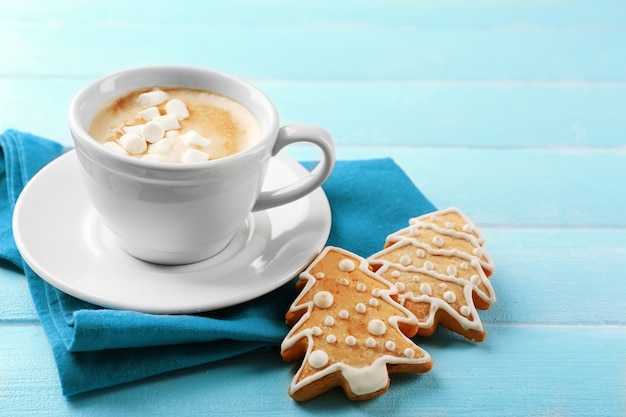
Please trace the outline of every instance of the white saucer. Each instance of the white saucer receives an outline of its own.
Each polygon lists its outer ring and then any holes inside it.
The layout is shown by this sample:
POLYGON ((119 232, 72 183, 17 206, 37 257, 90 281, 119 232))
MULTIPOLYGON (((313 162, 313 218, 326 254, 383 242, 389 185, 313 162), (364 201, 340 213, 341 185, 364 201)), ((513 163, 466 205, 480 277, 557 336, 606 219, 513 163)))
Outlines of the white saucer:
MULTIPOLYGON (((48 164, 27 184, 19 198, 14 212, 13 225, 17 247, 28 265, 47 282, 66 293, 100 306, 154 313, 172 314, 202 312, 238 304, 255 298, 274 290, 294 277, 321 251, 329 235, 331 222, 330 206, 324 192, 320 189, 297 201, 283 206, 252 214, 226 249, 211 259, 193 264, 178 266, 164 266, 147 263, 130 256, 114 243, 112 234, 102 223, 87 198, 80 175, 77 157, 73 150, 48 164)), ((270 190, 290 183, 306 174, 306 169, 287 156, 279 156, 272 159, 263 189, 270 190)))

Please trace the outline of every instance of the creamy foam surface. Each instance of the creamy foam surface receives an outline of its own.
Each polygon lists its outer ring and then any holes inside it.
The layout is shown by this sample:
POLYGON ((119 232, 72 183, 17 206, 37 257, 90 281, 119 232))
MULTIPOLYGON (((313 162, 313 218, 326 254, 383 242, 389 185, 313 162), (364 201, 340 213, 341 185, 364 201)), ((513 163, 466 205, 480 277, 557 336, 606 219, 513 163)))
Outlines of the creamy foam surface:
POLYGON ((134 91, 116 100, 103 108, 94 118, 89 128, 89 135, 113 151, 126 154, 132 157, 169 162, 193 162, 211 159, 217 159, 237 153, 260 141, 260 126, 253 114, 244 106, 232 99, 209 91, 184 88, 162 88, 134 91), (189 116, 176 112, 178 123, 169 119, 166 123, 162 116, 172 114, 172 107, 171 100, 183 102, 189 116), (159 91, 165 92, 165 101, 156 100, 159 104, 149 103, 144 93, 159 91), (145 146, 132 135, 142 135, 142 130, 145 135, 145 146), (163 127, 163 136, 159 138, 160 127, 163 127), (155 129, 154 123, 160 124, 155 129), (134 142, 130 146, 131 138, 134 142))

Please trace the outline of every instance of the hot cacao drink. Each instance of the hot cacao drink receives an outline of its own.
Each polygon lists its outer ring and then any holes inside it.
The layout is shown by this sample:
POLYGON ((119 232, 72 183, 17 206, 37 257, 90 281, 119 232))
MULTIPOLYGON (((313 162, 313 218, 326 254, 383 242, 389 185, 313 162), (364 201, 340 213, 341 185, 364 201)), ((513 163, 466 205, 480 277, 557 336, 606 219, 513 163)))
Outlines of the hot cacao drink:
POLYGON ((199 162, 221 158, 234 154, 247 148, 258 141, 260 137, 260 126, 253 114, 245 107, 233 99, 209 91, 186 88, 167 88, 163 87, 135 91, 121 97, 103 108, 94 118, 89 127, 89 134, 111 151, 142 159, 177 163, 199 162))

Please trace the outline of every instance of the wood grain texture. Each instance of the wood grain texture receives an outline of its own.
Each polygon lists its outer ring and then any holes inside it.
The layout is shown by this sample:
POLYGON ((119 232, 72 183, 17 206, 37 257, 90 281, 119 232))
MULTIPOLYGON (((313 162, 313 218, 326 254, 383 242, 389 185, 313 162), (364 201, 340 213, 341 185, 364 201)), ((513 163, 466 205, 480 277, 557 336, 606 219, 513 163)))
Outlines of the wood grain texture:
MULTIPOLYGON (((434 371, 420 376, 394 376, 389 393, 366 403, 350 403, 340 391, 333 391, 317 401, 297 405, 286 393, 296 365, 284 363, 273 349, 72 398, 63 398, 52 354, 32 304, 24 277, 12 268, 0 265, 0 416, 213 415, 313 415, 626 416, 626 215, 626 2, 607 0, 600 5, 592 0, 410 1, 251 0, 98 2, 25 0, 18 2, 2 1, 0 10, 0 129, 17 128, 71 145, 65 112, 74 94, 89 81, 108 72, 132 66, 159 63, 207 66, 247 78, 267 93, 277 105, 283 123, 320 123, 335 135, 340 159, 393 157, 436 207, 458 206, 478 224, 487 239, 485 247, 498 265, 492 280, 498 299, 491 309, 480 313, 488 332, 486 342, 474 345, 445 330, 416 340, 434 359, 434 371)), ((318 158, 310 148, 290 147, 289 154, 300 160, 318 158)))
MULTIPOLYGON (((540 228, 480 228, 487 241, 485 248, 496 263, 497 269, 491 279, 497 295, 497 301, 491 309, 480 313, 483 321, 487 323, 528 325, 533 324, 586 325, 626 325, 626 297, 626 282, 621 271, 626 270, 626 233, 622 230, 583 228, 548 229, 540 228), (563 305, 573 306, 564 310, 563 305)), ((0 304, 0 316, 4 322, 36 322, 37 317, 29 297, 25 280, 16 273, 0 269, 0 286, 6 296, 0 304)))
MULTIPOLYGON (((328 81, 314 82, 250 78, 250 80, 271 97, 280 113, 282 123, 314 123, 322 125, 332 132, 340 145, 437 147, 542 148, 620 148, 626 141, 626 118, 622 117, 626 104, 626 84, 610 85, 591 83, 544 83, 424 81, 328 81), (344 107, 350 102, 349 111, 344 107)), ((49 78, 0 77, 0 109, 0 129, 14 128, 39 134, 67 144, 71 143, 67 122, 67 109, 74 94, 93 77, 49 78)))
POLYGON ((506 416, 529 415, 624 415, 626 404, 622 395, 607 395, 607 391, 617 394, 623 391, 623 378, 626 371, 622 346, 626 343, 626 330, 620 326, 587 326, 578 328, 583 337, 569 326, 548 325, 544 326, 487 326, 488 339, 480 344, 472 344, 442 329, 432 338, 417 342, 437 358, 432 372, 422 375, 393 375, 389 392, 373 401, 355 403, 348 401, 340 390, 335 390, 316 401, 301 404, 293 401, 286 393, 294 365, 282 362, 276 350, 261 351, 192 370, 178 372, 64 400, 56 386, 56 372, 41 329, 36 326, 3 328, 0 361, 0 413, 15 416, 26 416, 43 411, 49 416, 82 415, 96 416, 123 415, 167 416, 174 412, 188 416, 213 415, 228 416, 251 415, 389 415, 400 416, 429 415, 506 416), (8 354, 13 360, 6 360, 8 354))

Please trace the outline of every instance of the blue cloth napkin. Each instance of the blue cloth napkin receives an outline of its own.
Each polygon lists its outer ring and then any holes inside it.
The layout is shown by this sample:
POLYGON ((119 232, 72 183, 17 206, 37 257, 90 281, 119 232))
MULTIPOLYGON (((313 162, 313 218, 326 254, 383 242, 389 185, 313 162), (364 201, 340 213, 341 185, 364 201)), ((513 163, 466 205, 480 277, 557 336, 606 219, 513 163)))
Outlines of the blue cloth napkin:
MULTIPOLYGON (((284 322, 284 315, 295 296, 293 285, 288 284, 264 296, 238 306, 197 315, 156 315, 102 308, 67 295, 46 283, 25 264, 15 246, 11 227, 13 210, 20 192, 29 179, 46 164, 69 149, 57 143, 25 133, 9 130, 0 135, 0 257, 11 262, 24 271, 36 309, 53 351, 64 395, 71 395, 136 380, 166 372, 208 363, 261 348, 279 345, 288 330, 284 322)), ((328 245, 340 246, 364 257, 380 250, 389 232, 405 227, 409 218, 434 210, 433 206, 420 192, 392 159, 369 160, 338 161, 335 170, 323 187, 331 205, 332 225, 328 245)), ((303 163, 310 168, 312 163, 303 163)))

